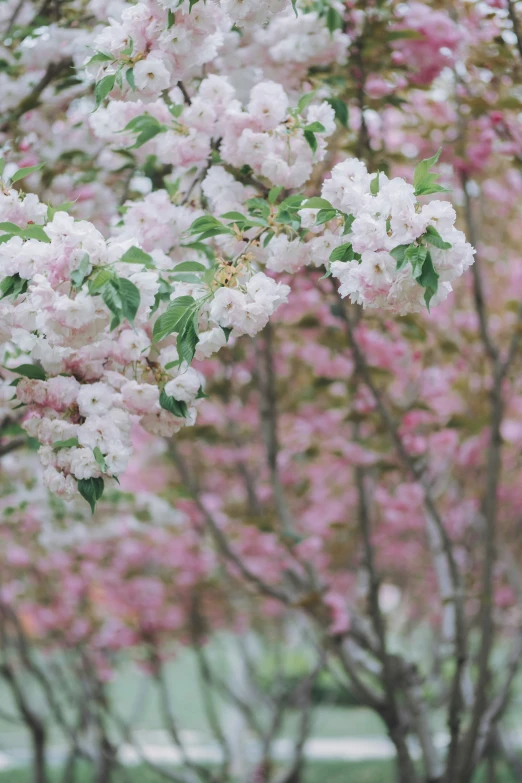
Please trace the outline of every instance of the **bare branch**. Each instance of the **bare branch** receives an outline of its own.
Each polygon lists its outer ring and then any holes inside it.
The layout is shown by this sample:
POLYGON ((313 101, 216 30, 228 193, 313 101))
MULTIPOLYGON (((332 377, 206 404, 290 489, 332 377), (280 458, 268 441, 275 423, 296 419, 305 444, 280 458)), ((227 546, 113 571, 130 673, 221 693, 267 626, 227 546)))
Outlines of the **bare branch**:
POLYGON ((200 495, 186 463, 172 438, 169 442, 169 452, 173 458, 184 484, 190 492, 193 499, 204 520, 206 526, 211 534, 218 549, 224 558, 236 567, 243 578, 249 583, 257 588, 261 593, 288 605, 292 603, 291 597, 277 588, 272 587, 247 568, 241 559, 234 551, 225 535, 202 501, 200 495))
POLYGON ((6 132, 15 123, 28 111, 35 108, 39 103, 41 95, 47 86, 48 86, 57 78, 63 75, 72 67, 73 63, 72 58, 67 58, 55 63, 49 64, 45 73, 29 94, 20 103, 17 107, 13 109, 0 126, 0 132, 6 132))
MULTIPOLYGON (((451 540, 445 528, 433 498, 432 490, 423 470, 410 455, 404 445, 396 423, 384 400, 384 396, 374 382, 369 367, 357 341, 355 325, 342 300, 339 298, 341 317, 345 325, 348 342, 351 348, 356 371, 372 395, 379 417, 391 438, 397 454, 407 473, 419 484, 423 491, 423 500, 426 511, 437 530, 440 541, 441 550, 446 560, 448 573, 451 580, 451 597, 446 597, 454 604, 454 619, 455 623, 454 636, 456 655, 456 664, 450 703, 449 724, 451 738, 450 742, 449 763, 452 768, 456 761, 456 755, 460 733, 460 719, 462 708, 461 681, 467 657, 467 635, 460 576, 451 540)), ((332 280, 334 291, 339 296, 335 281, 332 280)))
POLYGON ((277 402, 273 358, 273 327, 269 322, 262 333, 263 339, 256 339, 255 344, 257 368, 257 377, 259 388, 259 406, 263 439, 265 444, 267 461, 274 500, 278 516, 282 526, 284 535, 291 535, 294 527, 294 522, 287 503, 280 478, 278 462, 279 451, 277 402))

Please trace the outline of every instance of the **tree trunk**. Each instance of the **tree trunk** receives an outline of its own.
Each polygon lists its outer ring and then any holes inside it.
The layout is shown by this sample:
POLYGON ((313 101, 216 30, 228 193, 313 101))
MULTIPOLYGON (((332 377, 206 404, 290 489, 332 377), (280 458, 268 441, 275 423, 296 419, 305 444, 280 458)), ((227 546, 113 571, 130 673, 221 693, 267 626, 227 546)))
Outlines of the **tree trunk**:
POLYGON ((114 749, 106 736, 103 735, 100 741, 96 775, 96 783, 111 783, 112 775, 115 765, 114 749))
POLYGON ((33 725, 31 729, 32 733, 33 755, 33 783, 47 783, 46 756, 46 735, 44 727, 41 725, 33 725))

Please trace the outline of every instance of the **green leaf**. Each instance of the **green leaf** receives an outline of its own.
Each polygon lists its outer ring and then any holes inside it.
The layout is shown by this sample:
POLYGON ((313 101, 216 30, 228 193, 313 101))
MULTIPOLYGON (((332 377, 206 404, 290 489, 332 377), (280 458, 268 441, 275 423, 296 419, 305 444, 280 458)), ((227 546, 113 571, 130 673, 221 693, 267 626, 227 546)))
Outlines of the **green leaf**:
POLYGON ((189 13, 191 12, 192 8, 199 0, 189 0, 189 13))
POLYGON ((117 278, 110 280, 104 287, 102 291, 102 298, 107 306, 114 314, 119 315, 122 309, 123 304, 119 289, 119 282, 117 278))
POLYGON ((12 175, 11 180, 12 183, 15 183, 19 181, 32 173, 37 171, 41 169, 44 165, 43 163, 34 166, 24 167, 18 170, 12 175))
POLYGON ((354 260, 354 252, 351 243, 346 243, 335 248, 331 253, 329 259, 331 262, 336 261, 348 262, 354 260))
POLYGON ((12 235, 19 235, 22 229, 15 224, 11 222, 0 222, 0 230, 6 232, 10 233, 12 235))
POLYGON ((46 233, 42 227, 38 225, 31 225, 24 229, 20 232, 20 236, 24 239, 35 239, 50 244, 51 240, 46 233))
POLYGON ((335 209, 321 209, 318 213, 316 219, 316 225, 322 225, 336 217, 337 213, 335 209))
POLYGON ((168 130, 167 126, 159 122, 156 118, 149 114, 145 113, 134 118, 123 128, 122 133, 131 132, 137 134, 136 140, 131 149, 139 148, 148 141, 160 133, 168 130))
POLYGON ((124 318, 126 318, 132 325, 133 323, 140 305, 140 293, 138 287, 131 281, 125 278, 120 277, 118 280, 119 291, 122 303, 121 310, 124 318))
POLYGON ((296 17, 298 16, 297 8, 296 7, 297 0, 291 0, 292 6, 293 9, 296 17))
POLYGON ((194 284, 201 284, 202 282, 201 278, 196 275, 197 274, 191 273, 174 273, 170 278, 171 280, 176 281, 194 284))
POLYGON ((246 216, 238 212, 233 211, 224 214, 220 216, 222 218, 228 220, 238 221, 243 222, 247 220, 246 216))
POLYGON ((439 233, 433 226, 429 225, 426 230, 426 232, 422 237, 425 241, 439 249, 443 250, 447 250, 451 249, 452 245, 444 240, 439 233))
POLYGON ((0 295, 1 293, 0 300, 7 296, 11 293, 14 287, 16 279, 19 276, 8 276, 3 279, 0 284, 0 295))
POLYGON ((433 157, 421 161, 416 167, 414 175, 414 180, 415 194, 418 196, 431 194, 441 192, 448 192, 448 190, 437 184, 438 175, 430 172, 431 167, 438 162, 442 149, 441 147, 433 157))
POLYGON ((114 273, 109 269, 105 268, 101 268, 94 277, 94 278, 90 280, 88 286, 90 295, 94 295, 100 292, 108 282, 114 279, 114 273))
POLYGON ((201 385, 200 387, 197 394, 196 399, 206 399, 209 397, 208 396, 204 391, 203 387, 201 385))
POLYGON ((81 479, 77 481, 78 489, 83 498, 87 501, 91 508, 92 513, 94 513, 96 503, 102 496, 104 489, 104 482, 103 478, 91 478, 87 479, 81 479))
MULTIPOLYGON (((451 190, 435 183, 433 184, 422 184, 416 189, 415 194, 417 196, 429 195, 439 193, 447 193, 451 192, 451 190)), ((436 175, 429 175, 430 177, 434 177, 436 175)))
POLYGON ((304 137, 311 149, 314 154, 317 149, 318 144, 315 136, 313 132, 304 130, 304 137))
MULTIPOLYGON (((303 206, 303 202, 307 201, 306 197, 300 194, 297 194, 286 197, 283 201, 279 206, 280 212, 281 210, 292 211, 297 211, 303 206)), ((332 206, 327 202, 319 206, 332 206)), ((320 200, 324 202, 327 200, 320 200)), ((308 199, 309 202, 312 199, 308 199)))
POLYGON ((313 90, 303 95, 298 102, 297 107, 297 113, 302 114, 314 99, 316 95, 317 90, 313 90))
POLYGON ((225 336, 226 342, 227 343, 228 343, 230 335, 233 330, 232 328, 228 327, 221 327, 222 330, 225 336))
POLYGON ((53 448, 55 451, 63 449, 79 447, 79 442, 77 437, 72 437, 65 440, 60 440, 53 443, 53 448))
POLYGON ((46 376, 45 372, 42 367, 38 365, 30 364, 23 364, 13 368, 7 368, 12 372, 27 378, 31 379, 42 380, 42 381, 46 380, 46 376))
POLYGON ((163 389, 160 393, 160 397, 159 401, 161 407, 179 418, 186 418, 188 414, 187 406, 185 402, 176 400, 171 396, 167 394, 163 389))
POLYGON ((104 456, 98 446, 93 449, 93 454, 97 463, 99 467, 104 473, 108 473, 108 467, 104 456))
POLYGON ((93 63, 100 62, 104 62, 113 61, 114 59, 113 55, 107 54, 102 52, 98 52, 84 65, 89 65, 93 63))
POLYGON ((153 327, 153 341, 158 342, 174 332, 179 332, 190 315, 195 305, 195 301, 193 297, 189 296, 182 296, 171 301, 166 311, 158 318, 153 327))
POLYGON ((5 169, 5 160, 2 156, 2 158, 0 158, 0 177, 2 177, 5 169))
POLYGON ((304 127, 304 131, 308 131, 313 133, 318 132, 325 132, 326 130, 324 126, 320 123, 321 122, 315 121, 304 127))
POLYGON ((171 29, 175 22, 175 16, 172 10, 168 8, 167 17, 167 29, 171 29))
POLYGON ((130 149, 136 149, 141 147, 147 142, 156 136, 160 133, 165 131, 168 128, 158 123, 151 123, 146 127, 142 128, 139 133, 134 144, 130 149))
POLYGON ((326 19, 328 30, 332 33, 338 29, 342 29, 344 25, 344 21, 342 16, 332 7, 330 7, 327 12, 326 19))
POLYGON ((421 274, 418 278, 419 284, 425 288, 425 292, 424 297, 428 311, 431 300, 438 290, 438 285, 439 275, 436 271, 433 265, 431 254, 427 252, 422 268, 421 274))
POLYGON ((347 105, 339 98, 328 98, 327 101, 334 110, 336 118, 344 127, 348 127, 349 114, 347 105))
POLYGON ((278 196, 279 196, 283 189, 283 186, 277 186, 279 187, 275 187, 271 188, 268 194, 268 202, 271 204, 275 204, 277 200, 278 196))
POLYGON ((52 221, 57 212, 63 211, 67 212, 73 207, 75 202, 71 201, 67 201, 53 208, 50 204, 48 207, 47 214, 47 220, 52 221))
POLYGON ((199 338, 196 326, 194 322, 195 318, 189 318, 185 323, 183 330, 178 334, 177 343, 177 349, 180 357, 189 364, 191 363, 194 357, 197 344, 199 342, 199 338))
POLYGON ((82 259, 78 268, 72 272, 70 276, 71 282, 75 289, 80 289, 83 283, 89 272, 90 262, 90 257, 88 253, 85 253, 82 259))
POLYGON ((271 230, 266 233, 264 238, 263 241, 263 247, 266 248, 274 236, 275 232, 271 230))
POLYGON ((320 197, 313 197, 305 200, 300 206, 301 209, 326 209, 333 210, 331 203, 325 199, 320 197))
POLYGON ((173 271, 176 273, 181 272, 203 272, 207 271, 207 267, 200 263, 195 261, 188 261, 179 263, 175 266, 173 271))
POLYGON ((355 219, 355 215, 349 215, 344 214, 344 226, 343 235, 349 234, 351 231, 352 226, 355 219))
MULTIPOLYGON (((214 217, 210 215, 206 215, 196 219, 190 227, 189 232, 193 234, 200 234, 199 240, 222 234, 234 234, 234 230, 232 228, 225 226, 218 220, 214 217)), ((243 220, 247 219, 243 216, 241 216, 243 220)), ((233 213, 239 215, 241 213, 233 213)))
POLYGON ((211 215, 203 215, 195 220, 191 225, 188 232, 195 233, 200 233, 208 228, 213 226, 220 225, 219 220, 211 215))
POLYGON ((248 199, 245 203, 247 207, 250 214, 260 213, 261 216, 265 219, 269 217, 270 213, 270 206, 268 202, 263 199, 258 197, 248 199))
POLYGON ((15 275, 6 277, 0 284, 0 292, 1 294, 0 299, 12 295, 14 300, 20 295, 26 292, 28 287, 28 280, 20 277, 17 272, 15 275))
POLYGON ((139 264, 147 267, 148 268, 154 267, 153 261, 151 256, 136 246, 132 246, 124 253, 120 260, 120 261, 124 263, 139 264))
POLYGON ((427 248, 423 246, 416 246, 412 244, 405 250, 405 258, 411 263, 412 269, 412 275, 414 279, 418 280, 422 273, 423 266, 428 252, 427 248))
POLYGON ((175 119, 179 119, 179 118, 183 112, 185 107, 183 104, 170 104, 168 107, 169 111, 171 114, 175 119))
POLYGON ((125 75, 126 79, 127 82, 133 91, 137 90, 136 89, 135 83, 134 72, 133 68, 128 68, 125 75))
POLYGON ((378 171, 374 177, 372 179, 370 183, 370 190, 372 194, 372 195, 376 196, 378 194, 380 186, 379 180, 380 178, 380 172, 378 171))
POLYGON ((222 226, 209 229, 200 234, 199 239, 200 241, 220 235, 225 234, 234 235, 234 230, 223 225, 222 226))
POLYGON ((397 271, 403 268, 407 262, 406 251, 410 246, 405 244, 404 245, 400 245, 390 251, 390 253, 397 263, 397 271))
POLYGON ((113 89, 115 84, 116 74, 109 74, 101 79, 95 86, 95 98, 96 110, 113 89))
POLYGON ((430 158, 422 160, 416 167, 414 175, 414 186, 416 187, 425 177, 429 173, 432 166, 436 165, 440 157, 442 150, 440 147, 436 154, 430 158))

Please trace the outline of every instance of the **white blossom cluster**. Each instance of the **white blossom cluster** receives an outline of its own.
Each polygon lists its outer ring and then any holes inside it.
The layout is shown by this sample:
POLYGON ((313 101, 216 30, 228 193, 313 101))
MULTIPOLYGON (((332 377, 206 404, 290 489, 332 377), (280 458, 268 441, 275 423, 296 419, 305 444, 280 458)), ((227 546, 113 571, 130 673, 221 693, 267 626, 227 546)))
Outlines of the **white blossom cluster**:
MULTIPOLYGON (((2 226, 0 249, 1 286, 0 319, 5 367, 13 372, 12 401, 2 398, 3 405, 12 410, 14 401, 25 407, 23 428, 42 444, 39 453, 45 469, 44 479, 49 488, 68 499, 74 495, 81 481, 114 477, 124 471, 131 453, 130 430, 135 421, 154 434, 172 435, 185 425, 194 423, 205 378, 179 355, 176 345, 177 331, 172 327, 154 338, 156 323, 179 297, 197 297, 202 304, 195 310, 199 332, 197 358, 205 358, 226 344, 225 329, 237 335, 257 333, 288 295, 290 289, 259 272, 247 271, 229 283, 235 288, 175 283, 161 301, 157 301, 162 271, 131 239, 106 239, 87 221, 77 221, 60 210, 46 222, 47 208, 31 195, 24 197, 12 189, 0 195, 0 222, 2 226)), ((163 263, 167 257, 159 251, 163 263)))
POLYGON ((331 178, 323 183, 322 194, 337 210, 354 217, 348 239, 353 249, 360 257, 359 261, 334 261, 330 268, 333 276, 340 280, 340 295, 350 297, 351 301, 367 307, 389 309, 400 314, 422 310, 425 306, 422 271, 427 256, 431 258, 437 282, 431 302, 434 306, 444 300, 452 290, 451 283, 473 264, 474 250, 461 231, 455 228, 456 213, 448 201, 435 200, 420 206, 415 187, 399 177, 388 179, 385 174, 371 175, 363 163, 355 159, 349 159, 334 167, 331 178), (378 175, 378 185, 372 194, 372 184, 378 175), (397 247, 403 248, 406 255, 394 253, 397 247))

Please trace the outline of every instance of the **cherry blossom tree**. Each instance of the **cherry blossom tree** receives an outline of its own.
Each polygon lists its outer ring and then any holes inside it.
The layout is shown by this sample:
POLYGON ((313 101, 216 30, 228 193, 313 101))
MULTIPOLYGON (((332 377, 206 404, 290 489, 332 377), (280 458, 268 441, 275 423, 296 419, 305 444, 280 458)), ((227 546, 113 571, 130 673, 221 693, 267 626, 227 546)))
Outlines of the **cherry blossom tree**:
MULTIPOLYGON (((519 244, 522 142, 519 126, 522 55, 520 11, 515 1, 459 2, 198 0, 43 4, 7 0, 2 10, 4 111, 0 124, 3 148, 0 237, 4 453, 34 445, 49 493, 93 512, 99 502, 125 520, 115 498, 133 454, 133 427, 163 443, 166 481, 152 487, 173 513, 184 512, 191 526, 174 545, 189 561, 202 546, 236 591, 268 617, 281 611, 306 623, 324 662, 334 660, 361 701, 379 714, 395 747, 400 783, 469 781, 484 758, 493 767, 499 754, 516 764, 499 726, 509 707, 521 655, 519 545, 517 539, 521 400, 518 385, 521 286, 519 244), (449 741, 442 751, 434 741, 434 723, 444 711, 449 741), (430 641, 427 650, 415 646, 419 628, 430 641), (387 615, 386 595, 396 595, 399 605, 387 615), (422 768, 416 764, 411 737, 421 748, 422 768), (505 662, 494 672, 493 654, 505 662)), ((195 585, 172 567, 170 576, 128 592, 130 613, 161 583, 161 614, 176 616, 195 585)), ((176 557, 160 533, 134 541, 143 571, 158 538, 157 573, 176 557)), ((117 541, 101 550, 111 563, 119 558, 117 541)), ((266 758, 255 779, 273 780, 266 758)), ((73 555, 56 582, 76 572, 73 555)), ((82 643, 96 658, 97 644, 89 635, 82 643)), ((47 562, 43 553, 33 552, 35 568, 47 562)))

